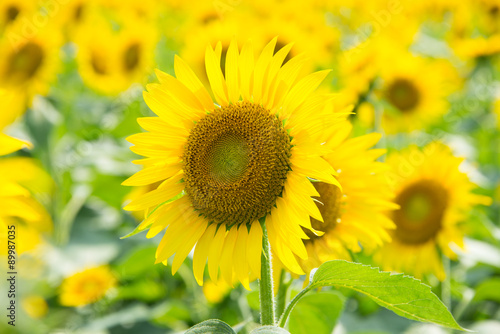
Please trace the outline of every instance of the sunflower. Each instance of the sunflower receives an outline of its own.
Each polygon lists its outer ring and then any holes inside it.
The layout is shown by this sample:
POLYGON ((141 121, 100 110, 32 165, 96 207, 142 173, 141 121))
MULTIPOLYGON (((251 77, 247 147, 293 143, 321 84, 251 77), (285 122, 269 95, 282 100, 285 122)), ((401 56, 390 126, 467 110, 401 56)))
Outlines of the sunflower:
POLYGON ((115 95, 126 90, 134 83, 141 83, 145 81, 149 69, 154 63, 153 56, 157 41, 157 35, 155 30, 150 24, 138 21, 129 20, 116 31, 109 22, 104 21, 100 16, 83 23, 76 37, 78 48, 77 62, 80 74, 85 84, 99 92, 108 95, 115 95))
POLYGON ((176 272, 195 245, 193 260, 195 278, 201 286, 206 262, 211 280, 217 283, 220 268, 222 279, 231 285, 234 277, 248 288, 250 277, 260 277, 260 264, 262 248, 262 223, 265 219, 272 251, 291 272, 304 274, 294 255, 306 259, 307 253, 302 240, 309 238, 301 227, 314 231, 309 216, 321 218, 312 198, 317 193, 309 178, 338 186, 336 172, 322 157, 326 151, 323 144, 334 129, 333 125, 345 120, 347 112, 334 112, 329 108, 331 97, 313 93, 329 72, 321 71, 302 77, 298 76, 304 59, 297 56, 282 65, 292 45, 287 45, 275 53, 276 37, 263 50, 258 58, 254 59, 252 42, 246 42, 240 53, 235 40, 230 44, 225 62, 225 76, 220 67, 222 44, 218 43, 215 50, 208 46, 205 55, 207 74, 216 103, 188 65, 181 58, 175 57, 176 78, 157 70, 160 84, 149 84, 143 98, 159 118, 139 118, 139 124, 149 132, 133 135, 127 139, 135 145, 131 150, 147 158, 138 161, 145 168, 125 181, 124 185, 141 186, 161 181, 160 187, 129 203, 124 209, 135 211, 151 208, 146 219, 137 227, 138 231, 150 228, 147 237, 152 237, 166 229, 156 253, 156 261, 165 263, 175 253, 171 271, 176 272))
POLYGON ((65 278, 60 287, 60 294, 59 299, 61 305, 74 307, 83 306, 97 301, 103 298, 109 290, 116 286, 116 279, 108 266, 101 266, 87 269, 65 278))
POLYGON ((459 167, 463 159, 454 157, 448 147, 438 142, 432 142, 422 149, 412 146, 405 151, 389 155, 387 162, 392 168, 392 172, 388 175, 387 180, 394 188, 396 195, 395 201, 401 208, 392 212, 390 216, 396 225, 396 229, 392 234, 392 242, 385 245, 375 255, 374 260, 383 265, 384 269, 412 274, 420 278, 424 275, 432 273, 441 281, 446 277, 440 258, 440 253, 452 259, 457 258, 452 245, 463 248, 463 235, 459 226, 475 204, 489 205, 490 199, 480 195, 473 194, 472 190, 477 186, 470 182, 466 174, 460 172, 459 167))
POLYGON ((454 13, 452 24, 452 29, 449 30, 449 35, 450 43, 457 55, 466 58, 476 58, 482 56, 486 56, 500 53, 500 2, 497 0, 479 0, 477 1, 463 1, 458 4, 454 13))
POLYGON ((221 66, 223 74, 225 73, 225 62, 227 51, 232 40, 236 38, 238 43, 242 44, 250 38, 250 31, 241 23, 243 19, 240 14, 231 12, 230 15, 226 15, 224 20, 219 20, 216 11, 207 11, 208 18, 215 14, 213 19, 206 21, 187 22, 183 30, 179 35, 185 37, 185 41, 191 41, 184 44, 180 49, 180 56, 190 65, 196 73, 200 73, 200 79, 204 85, 209 85, 209 81, 206 73, 204 52, 207 45, 214 45, 219 42, 222 44, 221 59, 221 66))
MULTIPOLYGON (((42 234, 52 231, 52 223, 49 215, 40 203, 34 198, 34 194, 39 195, 48 194, 51 190, 52 184, 49 177, 38 165, 33 159, 18 157, 0 158, 0 239, 3 244, 7 244, 8 227, 15 224, 17 231, 17 238, 16 253, 22 254, 33 249, 42 242, 42 234)), ((30 143, 8 136, 0 132, 0 156, 9 154, 21 149, 31 147, 30 143)), ((0 252, 4 255, 8 248, 4 248, 0 252)))
POLYGON ((0 33, 9 26, 17 22, 21 18, 30 14, 35 14, 37 7, 37 1, 31 0, 22 1, 14 0, 3 0, 0 4, 0 33))
POLYGON ((49 309, 49 305, 48 305, 46 300, 41 296, 37 295, 29 295, 22 298, 21 301, 21 306, 26 314, 30 316, 31 318, 36 319, 40 319, 44 317, 48 313, 49 309))
POLYGON ((388 168, 384 163, 375 160, 385 153, 385 149, 369 149, 380 140, 380 134, 375 133, 354 138, 348 138, 351 128, 348 124, 342 124, 337 130, 334 136, 327 144, 332 152, 324 156, 325 160, 333 166, 338 172, 337 181, 342 185, 342 190, 334 185, 321 182, 312 183, 317 191, 316 204, 324 222, 318 220, 316 216, 310 218, 312 227, 324 233, 319 236, 307 230, 303 230, 311 238, 304 241, 309 256, 307 260, 297 258, 303 270, 307 273, 327 261, 335 259, 343 259, 352 260, 349 251, 360 252, 362 248, 370 252, 391 240, 388 231, 395 227, 391 220, 386 216, 385 212, 399 208, 392 202, 393 194, 385 179, 385 174, 388 168))
POLYGON ((19 95, 15 100, 20 106, 12 107, 15 109, 20 108, 24 109, 28 105, 30 105, 34 95, 47 95, 51 82, 55 80, 60 60, 59 51, 62 41, 60 34, 53 26, 47 25, 42 28, 36 30, 35 33, 27 35, 24 32, 22 22, 17 22, 9 27, 0 39, 0 48, 2 55, 0 59, 0 92, 19 95))
POLYGON ((38 295, 30 295, 23 297, 21 301, 21 305, 23 309, 31 318, 35 319, 39 319, 44 317, 48 312, 49 307, 46 301, 42 296, 38 295))
POLYGON ((447 112, 449 106, 448 97, 452 92, 458 89, 460 79, 455 71, 447 61, 422 58, 403 52, 392 57, 391 66, 382 66, 381 73, 382 84, 377 90, 377 94, 385 103, 384 115, 382 121, 382 127, 388 134, 403 131, 407 132, 423 128, 428 125, 435 123, 441 116, 447 112), (425 72, 429 75, 421 75, 425 72))

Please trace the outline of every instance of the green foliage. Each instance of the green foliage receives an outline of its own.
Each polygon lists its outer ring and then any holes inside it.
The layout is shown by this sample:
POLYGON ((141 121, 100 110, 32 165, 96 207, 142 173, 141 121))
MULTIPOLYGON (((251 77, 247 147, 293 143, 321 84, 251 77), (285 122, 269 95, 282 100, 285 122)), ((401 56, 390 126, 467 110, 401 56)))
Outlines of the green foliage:
POLYGON ((297 304, 291 312, 289 324, 289 330, 291 334, 306 334, 310 333, 321 334, 331 334, 342 311, 344 302, 342 296, 338 293, 327 291, 329 292, 322 292, 307 295, 300 299, 297 304))
POLYGON ((293 299, 283 315, 279 325, 284 326, 292 309, 304 294, 313 289, 326 286, 342 287, 362 293, 370 297, 377 303, 401 316, 414 320, 425 322, 430 322, 454 329, 463 330, 456 322, 446 307, 432 291, 429 286, 412 277, 400 274, 393 275, 387 272, 381 272, 376 268, 365 265, 339 260, 333 260, 325 263, 318 268, 308 286, 293 299))
POLYGON ((500 303, 500 278, 491 278, 491 279, 484 281, 476 287, 476 292, 474 297, 474 301, 489 300, 495 301, 500 303))

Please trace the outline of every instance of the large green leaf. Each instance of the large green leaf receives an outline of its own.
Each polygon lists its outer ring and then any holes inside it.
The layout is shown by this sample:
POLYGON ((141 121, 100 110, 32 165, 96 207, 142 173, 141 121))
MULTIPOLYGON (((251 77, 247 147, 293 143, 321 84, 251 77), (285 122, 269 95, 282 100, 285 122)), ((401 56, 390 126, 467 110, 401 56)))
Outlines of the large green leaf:
POLYGON ((429 286, 412 277, 400 274, 392 274, 388 272, 381 272, 376 268, 365 265, 339 260, 333 260, 325 263, 318 268, 308 286, 294 298, 285 312, 279 324, 284 326, 290 311, 301 297, 310 290, 325 286, 330 286, 346 288, 362 293, 370 297, 377 303, 401 316, 414 320, 425 322, 430 322, 454 329, 464 330, 456 322, 446 307, 432 291, 429 286))
POLYGON ((202 322, 192 327, 186 331, 186 334, 236 334, 235 332, 229 325, 222 321, 217 319, 211 319, 202 322))
POLYGON ((304 296, 297 304, 294 308, 291 313, 289 324, 289 330, 291 334, 307 334, 311 333, 320 334, 331 334, 340 315, 343 308, 343 300, 338 293, 326 291, 328 292, 321 292, 304 296))

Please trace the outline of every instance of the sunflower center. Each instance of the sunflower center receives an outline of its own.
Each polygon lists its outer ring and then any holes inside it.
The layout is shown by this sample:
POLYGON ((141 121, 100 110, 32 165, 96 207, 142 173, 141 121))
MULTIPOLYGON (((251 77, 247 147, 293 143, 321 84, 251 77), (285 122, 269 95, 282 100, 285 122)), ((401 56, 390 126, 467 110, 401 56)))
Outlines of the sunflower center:
MULTIPOLYGON (((321 182, 312 182, 321 197, 317 198, 316 204, 323 218, 324 222, 319 221, 311 217, 311 224, 314 229, 325 232, 333 230, 336 226, 340 218, 341 210, 341 203, 342 193, 337 186, 321 182)), ((321 237, 316 235, 311 231, 307 229, 304 229, 305 233, 313 240, 321 237)))
POLYGON ((91 65, 96 74, 103 75, 107 74, 107 67, 105 58, 101 56, 95 52, 93 52, 91 56, 91 65))
POLYGON ((403 190, 396 198, 396 203, 400 205, 400 209, 393 212, 393 219, 397 226, 395 234, 398 239, 404 243, 409 244, 418 244, 425 243, 436 235, 441 228, 444 214, 447 206, 448 198, 448 194, 446 190, 436 182, 431 180, 424 180, 413 183, 403 190))
POLYGON ((16 19, 20 12, 18 8, 14 6, 9 6, 6 11, 6 23, 14 21, 16 19))
POLYGON ((405 112, 410 110, 416 107, 420 100, 420 93, 417 87, 410 80, 401 78, 393 81, 389 86, 386 93, 388 101, 401 111, 405 112))
POLYGON ((125 71, 130 72, 134 70, 137 66, 139 64, 140 56, 140 48, 139 44, 135 43, 134 43, 127 48, 124 54, 124 67, 125 71))
POLYGON ((246 102, 240 102, 213 111, 197 122, 189 135, 183 158, 186 190, 194 208, 212 222, 230 225, 253 222, 269 213, 282 191, 290 165, 291 148, 290 139, 280 120, 262 106, 246 102))
POLYGON ((249 156, 248 147, 244 139, 239 136, 229 133, 228 135, 222 136, 213 143, 212 151, 210 154, 211 161, 209 164, 211 168, 211 174, 214 180, 217 180, 222 183, 231 183, 237 181, 246 171, 249 160, 249 156))
POLYGON ((75 7, 73 15, 75 21, 78 22, 81 20, 83 11, 83 4, 80 4, 75 7))
POLYGON ((10 56, 8 60, 8 66, 5 74, 9 81, 16 85, 24 82, 34 77, 43 62, 44 56, 44 52, 41 47, 37 44, 29 42, 12 54, 10 56))

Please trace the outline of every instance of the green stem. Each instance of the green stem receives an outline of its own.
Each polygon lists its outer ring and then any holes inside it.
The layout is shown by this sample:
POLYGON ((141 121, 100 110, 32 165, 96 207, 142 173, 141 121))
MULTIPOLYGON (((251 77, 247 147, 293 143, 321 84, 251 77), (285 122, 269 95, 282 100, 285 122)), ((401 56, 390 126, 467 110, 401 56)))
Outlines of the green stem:
POLYGON ((283 313, 288 297, 289 288, 291 284, 291 280, 286 280, 287 275, 285 270, 281 270, 280 278, 277 295, 276 298, 276 308, 275 313, 276 317, 276 321, 279 321, 279 316, 283 313))
POLYGON ((268 238, 267 229, 264 222, 261 223, 263 234, 262 242, 263 250, 261 257, 261 278, 259 282, 260 294, 261 322, 262 325, 274 325, 275 319, 274 311, 275 311, 273 290, 272 269, 270 246, 268 238))
POLYGON ((286 323, 291 312, 296 304, 300 299, 304 295, 310 291, 310 288, 306 288, 296 295, 288 305, 282 315, 278 325, 283 328, 285 327, 286 323))
POLYGON ((450 275, 450 259, 443 254, 442 256, 442 260, 445 273, 446 276, 444 281, 442 282, 441 289, 441 295, 442 301, 450 311, 451 309, 451 296, 450 275))

